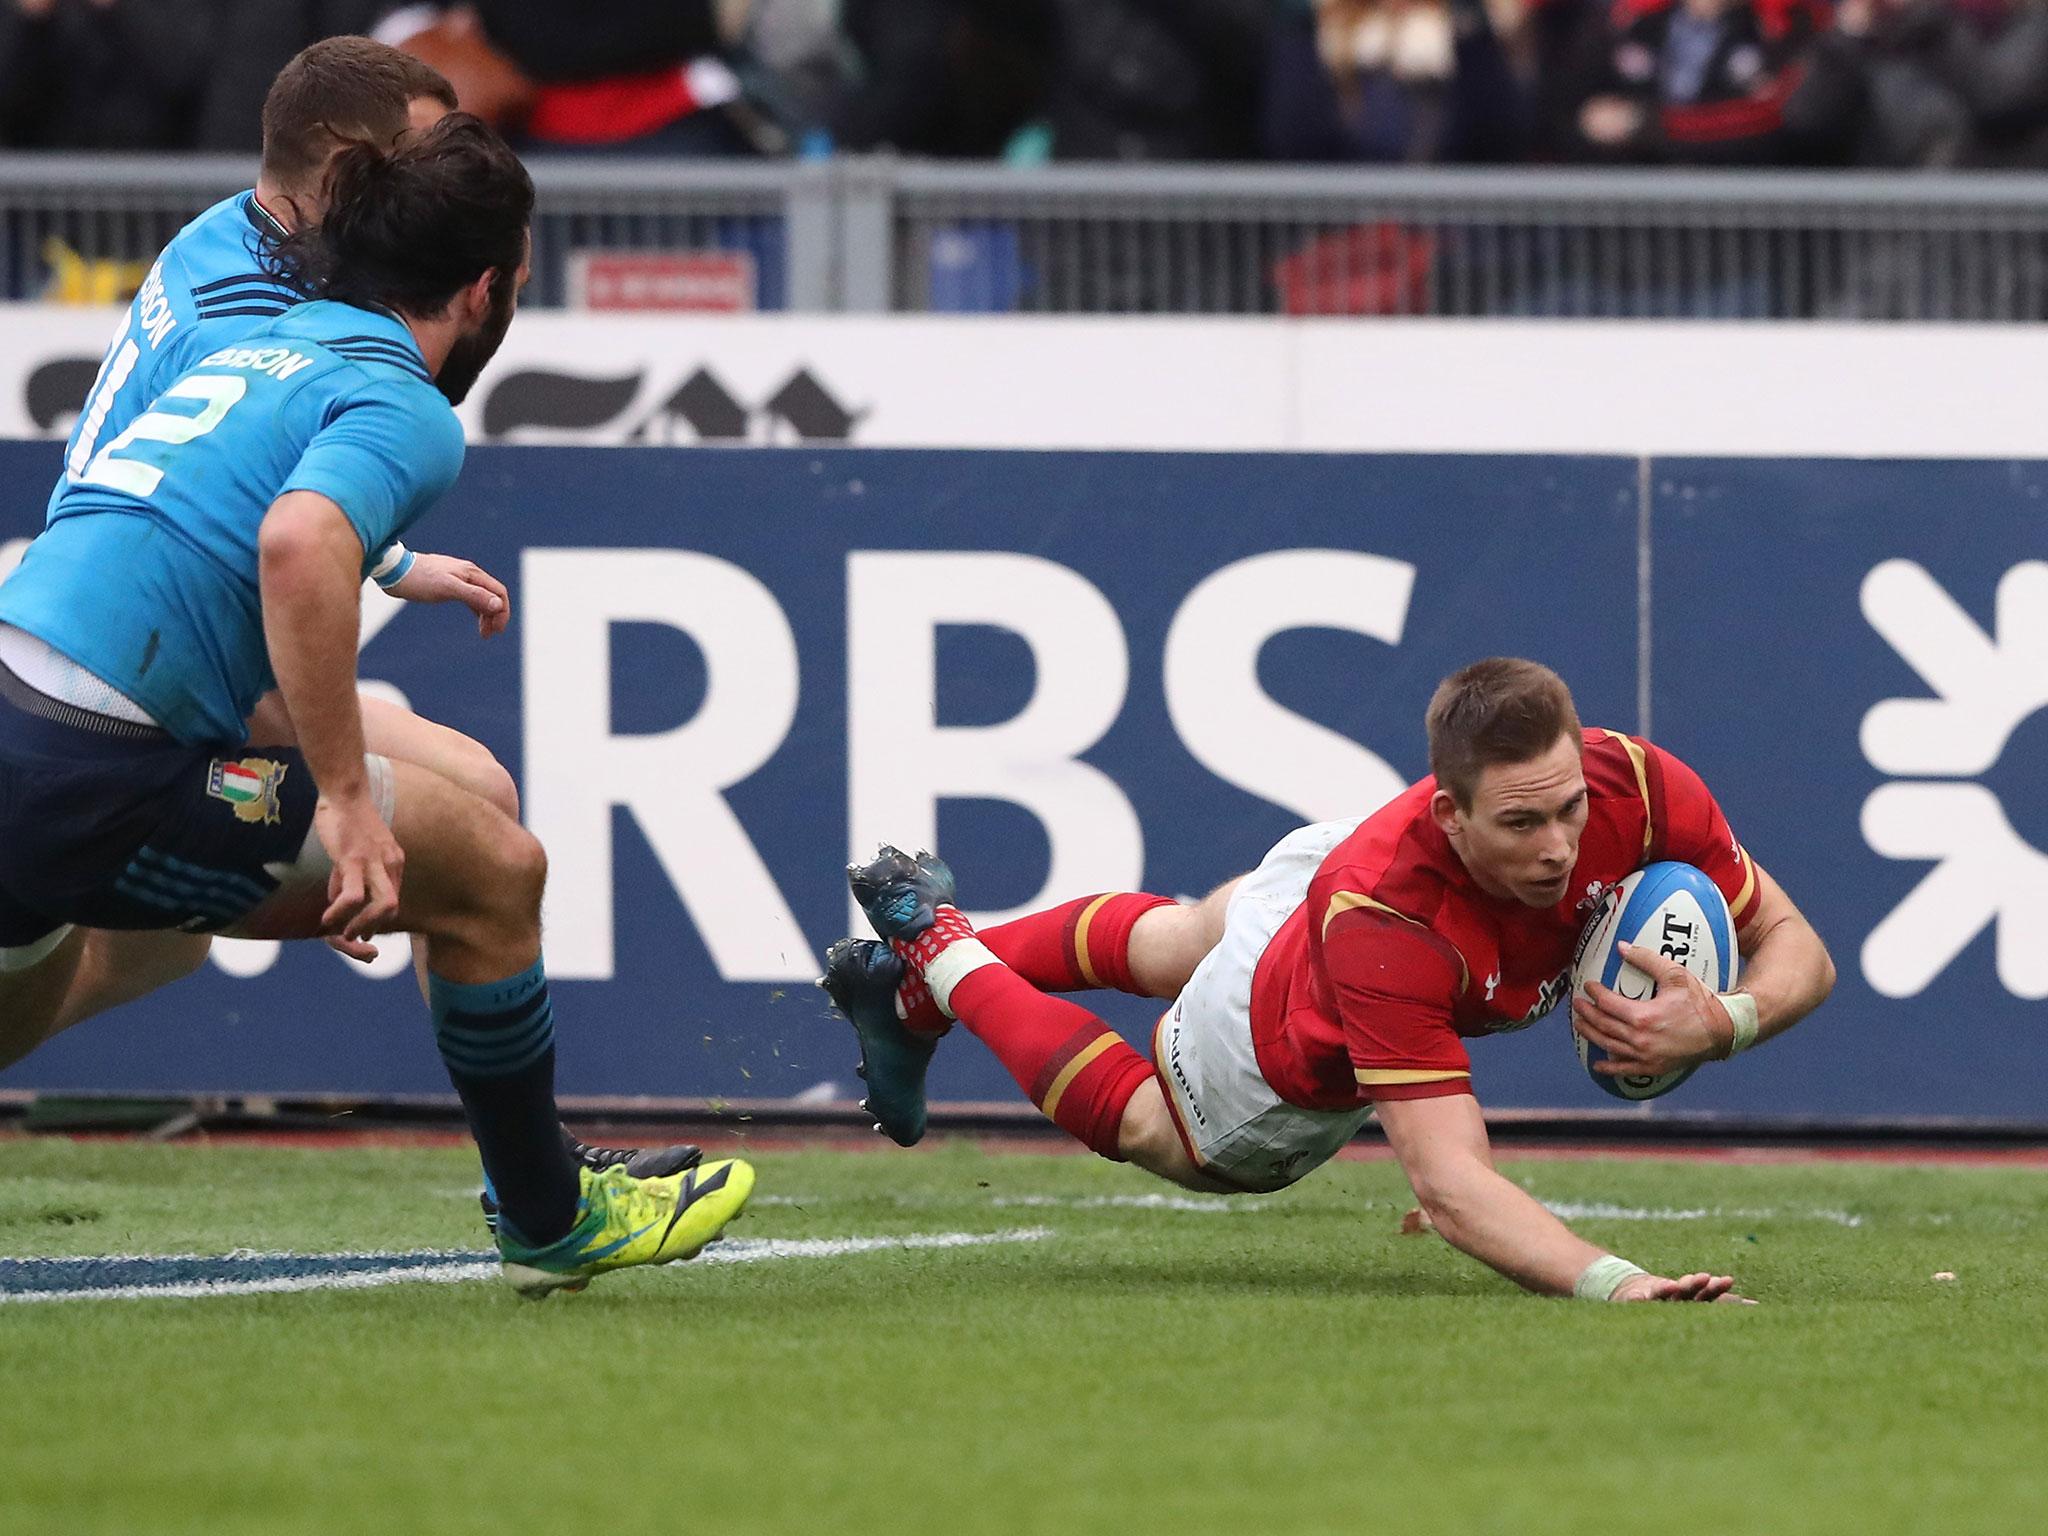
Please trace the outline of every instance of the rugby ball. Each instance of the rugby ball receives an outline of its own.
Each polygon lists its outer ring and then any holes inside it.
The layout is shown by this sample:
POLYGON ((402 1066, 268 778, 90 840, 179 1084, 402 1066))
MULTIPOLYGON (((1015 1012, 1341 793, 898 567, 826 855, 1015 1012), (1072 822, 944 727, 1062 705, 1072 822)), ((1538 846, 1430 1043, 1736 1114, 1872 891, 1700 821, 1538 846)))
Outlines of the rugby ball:
MULTIPOLYGON (((1711 990, 1723 993, 1735 985, 1739 963, 1730 914, 1724 896, 1706 874, 1690 864, 1666 861, 1652 864, 1626 877, 1609 891, 1581 934, 1570 973, 1573 995, 1577 995, 1588 980, 1596 980, 1627 998, 1647 998, 1656 991, 1650 976, 1621 959, 1620 945, 1632 944, 1661 953, 1691 971, 1711 990)), ((1690 1067, 1659 1075, 1610 1075, 1592 1071, 1609 1053, 1572 1031, 1581 1062, 1596 1085, 1611 1095, 1631 1101, 1648 1100, 1669 1092, 1693 1073, 1690 1067)))

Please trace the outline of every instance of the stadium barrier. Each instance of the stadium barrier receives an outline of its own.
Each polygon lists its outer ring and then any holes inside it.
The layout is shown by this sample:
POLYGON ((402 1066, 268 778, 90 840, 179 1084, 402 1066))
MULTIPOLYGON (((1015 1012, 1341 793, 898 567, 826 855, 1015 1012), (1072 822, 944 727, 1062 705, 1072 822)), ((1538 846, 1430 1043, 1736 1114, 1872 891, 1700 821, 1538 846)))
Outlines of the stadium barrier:
MULTIPOLYGON (((1241 317, 675 316, 590 315, 525 311, 461 413, 472 442, 566 445, 853 445, 903 447, 1840 455, 2029 458, 2042 453, 2041 416, 2031 395, 2011 382, 2048 374, 2048 327, 1413 321, 1372 324, 1330 319, 1276 323, 1241 317)), ((0 304, 0 437, 67 436, 120 316, 114 309, 0 304)))
MULTIPOLYGON (((850 157, 816 163, 537 159, 536 304, 573 307, 960 313, 1255 314, 1642 319, 1995 321, 2048 319, 2048 177, 2012 174, 1225 166, 1051 166, 1033 169, 850 157)), ((134 282, 185 217, 253 180, 253 164, 234 158, 16 154, 0 154, 0 299, 107 297, 134 282)))
MULTIPOLYGON (((509 578, 517 602, 514 635, 487 645, 458 612, 371 602, 362 675, 489 744, 519 776, 528 819, 552 852, 547 944, 562 1026, 561 1085, 570 1094, 774 1097, 853 1090, 851 1039, 808 985, 819 949, 852 924, 839 867, 878 836, 944 847, 983 914, 1106 887, 1197 893, 1247 866, 1299 821, 1364 813, 1423 768, 1420 715, 1437 678, 1471 657, 1501 650, 1546 658, 1574 682, 1587 721, 1649 732, 1704 773, 1746 844, 1800 901, 1835 951, 1842 983, 1826 1010, 1782 1042, 1701 1074, 1665 1105, 1754 1115, 2044 1118, 2048 809, 2040 766, 2048 699, 2048 464, 1583 457, 538 449, 485 446, 415 542, 459 549, 509 578)), ((315 946, 224 945, 200 977, 59 1039, 6 1076, 6 1087, 52 1090, 434 1093, 445 1087, 398 949, 367 972, 315 946)), ((1555 1020, 1474 1047, 1477 1087, 1489 1106, 1577 1109, 1600 1103, 1555 1020)), ((948 1099, 1000 1099, 1009 1086, 987 1054, 961 1038, 939 1054, 933 1089, 948 1099)), ((47 485, 59 454, 49 442, 0 444, 5 484, 47 485)), ((0 535, 33 531, 39 497, 8 497, 0 535)), ((1111 998, 1112 1021, 1142 1037, 1153 1009, 1111 998)))

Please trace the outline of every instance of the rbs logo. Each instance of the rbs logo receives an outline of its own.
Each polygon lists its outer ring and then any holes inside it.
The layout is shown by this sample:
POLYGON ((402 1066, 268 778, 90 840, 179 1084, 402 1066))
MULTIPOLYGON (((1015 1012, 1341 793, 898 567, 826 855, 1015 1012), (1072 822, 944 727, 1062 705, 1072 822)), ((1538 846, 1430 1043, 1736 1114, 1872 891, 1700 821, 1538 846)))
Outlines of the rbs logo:
MULTIPOLYGON (((522 556, 525 819, 549 850, 548 963, 556 976, 605 980, 614 974, 613 809, 625 807, 645 836, 725 981, 800 981, 814 975, 816 943, 801 932, 784 893, 725 797, 780 750, 798 717, 798 646, 785 609, 757 576, 725 559, 682 549, 527 549, 522 556), (613 625, 672 625, 698 646, 708 676, 702 706, 666 732, 614 734, 609 709, 613 625)), ((935 845, 940 801, 960 797, 1009 802, 1041 823, 1052 854, 1043 888, 1013 914, 1075 891, 1139 888, 1146 865, 1140 820, 1123 784, 1081 758, 1113 725, 1126 703, 1130 664, 1125 629, 1104 593, 1069 566, 1016 552, 859 551, 845 557, 848 857, 886 839, 910 847, 935 845), (1031 697, 1008 719, 966 727, 938 723, 938 630, 957 625, 998 627, 1022 639, 1033 656, 1031 697)), ((1416 572, 1407 562, 1351 550, 1289 549, 1245 558, 1205 577, 1181 601, 1164 640, 1163 683, 1168 716, 1185 749, 1217 778, 1314 820, 1359 814, 1405 788, 1401 775, 1373 751, 1276 703, 1258 684, 1258 652, 1274 634, 1312 626, 1400 642, 1416 572)))
POLYGON ((1998 978, 2008 991, 2024 999, 2048 998, 2048 860, 2013 828, 1996 793, 1975 779, 1994 767, 2017 726, 2048 703, 2048 564, 2027 560, 2008 569, 1997 589, 1995 633, 1987 634, 1921 565, 1892 559, 1873 568, 1861 586, 1865 618, 1929 686, 1934 697, 1885 699, 1867 713, 1860 728, 1863 752, 1872 766, 1899 779, 1872 792, 1862 808, 1862 832, 1872 850, 1891 859, 1933 861, 1935 867, 1870 934, 1861 953, 1865 975, 1876 992, 1893 997, 1914 997, 1928 986, 1988 924, 1995 923, 1998 978))

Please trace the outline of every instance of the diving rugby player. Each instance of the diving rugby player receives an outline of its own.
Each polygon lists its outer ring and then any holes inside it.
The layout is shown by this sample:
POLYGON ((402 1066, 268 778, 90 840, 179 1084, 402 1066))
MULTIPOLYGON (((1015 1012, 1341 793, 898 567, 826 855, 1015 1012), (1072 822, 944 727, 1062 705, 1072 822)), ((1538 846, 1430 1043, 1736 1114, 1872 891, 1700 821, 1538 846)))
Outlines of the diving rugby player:
POLYGON ((1277 1191, 1332 1157, 1375 1112, 1428 1220, 1452 1245, 1534 1292, 1602 1300, 1716 1300, 1732 1296, 1732 1278, 1703 1272, 1668 1278, 1648 1273, 1586 1241, 1494 1166, 1465 1041, 1530 1025, 1564 999, 1573 949, 1591 911, 1618 881, 1666 858, 1700 867, 1726 896, 1745 963, 1740 990, 1717 996, 1681 966, 1633 946, 1622 950, 1659 988, 1642 1002, 1592 983, 1572 1003, 1575 1028, 1610 1054, 1602 1072, 1655 1075, 1727 1056, 1785 1031, 1827 997, 1835 976, 1824 945, 1776 882, 1748 857, 1701 779, 1674 756, 1641 738, 1582 728, 1566 684, 1537 663, 1498 657, 1463 669, 1439 686, 1426 716, 1432 774, 1364 820, 1307 826, 1282 840, 1256 869, 1190 906, 1143 894, 1099 894, 977 934, 955 907, 952 874, 939 860, 890 850, 849 874, 856 898, 886 943, 846 939, 829 952, 824 984, 860 1034, 871 1109, 894 1140, 913 1142, 924 1128, 923 1074, 938 1037, 955 1017, 988 1046, 1045 1115, 1096 1152, 1196 1190, 1277 1191), (1169 1000, 1149 1062, 1089 1011, 1046 993, 1100 987, 1169 1000))

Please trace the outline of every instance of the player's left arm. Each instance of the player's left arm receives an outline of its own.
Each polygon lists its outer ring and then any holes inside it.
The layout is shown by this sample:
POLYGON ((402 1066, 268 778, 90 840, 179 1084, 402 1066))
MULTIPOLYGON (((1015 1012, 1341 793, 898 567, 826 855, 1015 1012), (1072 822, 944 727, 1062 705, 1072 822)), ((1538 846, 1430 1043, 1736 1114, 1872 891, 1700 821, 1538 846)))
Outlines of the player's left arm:
POLYGON ((1757 866, 1758 891, 1753 915, 1736 936, 1745 963, 1739 985, 1726 994, 1715 994, 1687 968, 1651 950, 1624 944, 1622 958, 1653 978, 1658 988, 1654 996, 1636 1003, 1592 982, 1574 1001, 1574 1022, 1580 1033, 1607 1051, 1610 1059, 1595 1068, 1609 1075, 1656 1075, 1726 1057, 1780 1034, 1814 1011, 1831 992, 1837 973, 1823 941, 1774 879, 1757 866))
POLYGON ((1651 950, 1624 944, 1621 957, 1650 976, 1658 986, 1654 997, 1634 1002, 1594 982, 1574 999, 1574 1024, 1580 1033, 1607 1051, 1610 1059, 1595 1068, 1609 1075, 1655 1075, 1727 1057, 1784 1032, 1820 1005, 1832 990, 1836 974, 1825 944, 1783 889, 1734 839, 1720 808, 1697 775, 1674 756, 1646 744, 1653 792, 1651 812, 1662 856, 1690 862, 1713 878, 1729 901, 1743 964, 1739 984, 1727 994, 1716 994, 1684 967, 1651 950))

